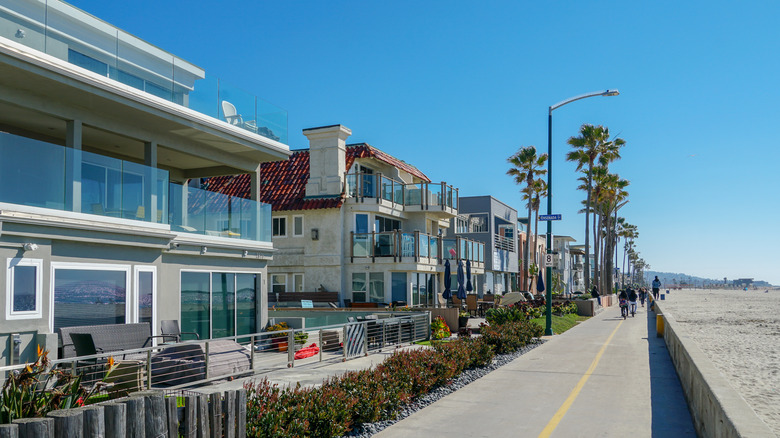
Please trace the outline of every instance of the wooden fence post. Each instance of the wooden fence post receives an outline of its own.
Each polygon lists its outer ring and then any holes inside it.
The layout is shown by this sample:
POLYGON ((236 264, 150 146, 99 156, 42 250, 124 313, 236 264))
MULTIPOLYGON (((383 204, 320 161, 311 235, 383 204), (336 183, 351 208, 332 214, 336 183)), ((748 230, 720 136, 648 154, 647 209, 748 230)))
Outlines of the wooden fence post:
POLYGON ((185 398, 184 415, 183 422, 181 426, 181 431, 184 437, 185 438, 196 438, 196 434, 198 423, 197 424, 198 401, 198 397, 193 395, 187 395, 185 398))
POLYGON ((104 408, 105 420, 105 427, 106 437, 115 438, 125 438, 127 431, 127 423, 126 419, 127 407, 124 403, 109 402, 101 404, 104 408))
POLYGON ((223 434, 224 438, 235 438, 235 431, 236 427, 235 424, 236 417, 235 412, 235 404, 236 394, 235 390, 229 390, 224 392, 223 409, 223 434))
POLYGON ((0 438, 19 438, 19 426, 16 424, 0 424, 0 438))
POLYGON ((57 410, 49 412, 47 416, 55 419, 55 438, 82 438, 84 429, 83 415, 83 411, 75 409, 71 409, 69 410, 57 410))
POLYGON ((143 397, 132 397, 122 400, 122 402, 126 407, 126 438, 145 438, 145 401, 143 397))
POLYGON ((99 405, 94 405, 86 407, 80 409, 83 411, 84 437, 87 438, 104 438, 106 435, 104 414, 105 408, 99 405))
POLYGON ((168 438, 178 438, 179 434, 179 422, 177 406, 177 400, 176 396, 171 396, 164 399, 167 413, 167 426, 168 438))
POLYGON ((198 397, 197 424, 197 431, 196 438, 211 438, 209 419, 209 409, 208 394, 200 394, 198 397))
POLYGON ((13 424, 18 425, 19 433, 19 438, 54 438, 54 418, 25 418, 21 419, 13 420, 13 424))
POLYGON ((145 406, 145 434, 147 438, 158 438, 167 436, 167 417, 163 391, 143 391, 145 406))
POLYGON ((222 406, 220 393, 211 393, 209 396, 209 418, 211 425, 211 434, 210 438, 222 438, 222 406))
POLYGON ((237 391, 236 396, 236 438, 246 438, 246 422, 247 400, 246 389, 242 388, 237 391))

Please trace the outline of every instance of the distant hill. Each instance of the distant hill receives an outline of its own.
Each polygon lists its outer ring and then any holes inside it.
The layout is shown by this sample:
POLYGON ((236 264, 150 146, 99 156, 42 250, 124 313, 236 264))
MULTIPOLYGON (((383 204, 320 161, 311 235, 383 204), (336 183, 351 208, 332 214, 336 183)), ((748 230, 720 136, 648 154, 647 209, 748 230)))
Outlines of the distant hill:
MULTIPOLYGON (((682 284, 693 285, 700 287, 710 285, 721 285, 725 282, 723 278, 717 279, 704 278, 681 273, 675 273, 655 271, 645 271, 645 278, 648 284, 657 276, 664 286, 669 286, 682 284)), ((758 287, 770 287, 772 285, 765 281, 754 279, 752 284, 758 287)), ((727 278, 727 281, 730 283, 735 279, 727 278)))

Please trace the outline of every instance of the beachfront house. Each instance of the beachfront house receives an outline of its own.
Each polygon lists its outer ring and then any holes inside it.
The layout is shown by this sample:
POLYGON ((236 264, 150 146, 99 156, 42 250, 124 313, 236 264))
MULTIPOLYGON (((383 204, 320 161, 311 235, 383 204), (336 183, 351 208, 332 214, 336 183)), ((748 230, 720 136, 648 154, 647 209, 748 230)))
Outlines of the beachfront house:
POLYGON ((554 263, 552 268, 553 274, 557 276, 558 280, 557 289, 564 293, 569 294, 575 291, 574 286, 574 261, 570 245, 576 240, 570 236, 563 236, 555 235, 553 238, 553 243, 554 263))
POLYGON ((485 260, 484 274, 478 275, 474 283, 475 291, 480 297, 486 294, 502 294, 513 291, 517 291, 517 277, 519 270, 519 264, 517 229, 517 211, 511 207, 491 196, 481 196, 459 197, 459 205, 458 216, 452 219, 453 224, 447 232, 453 232, 457 236, 477 241, 484 243, 487 256, 485 260))
POLYGON ((71 326, 149 322, 151 334, 159 334, 160 320, 179 320, 183 331, 197 332, 202 339, 256 332, 264 325, 266 271, 272 252, 270 205, 259 202, 256 197, 234 198, 198 189, 200 179, 216 175, 249 174, 250 183, 258 187, 261 163, 286 159, 290 153, 286 138, 286 112, 219 80, 199 67, 68 4, 51 0, 4 0, 0 5, 0 264, 0 282, 6 295, 0 302, 0 346, 0 365, 33 360, 37 343, 56 354, 58 329, 71 326))
MULTIPOLYGON (((273 227, 274 259, 269 264, 269 303, 277 294, 295 292, 339 292, 339 303, 366 306, 400 303, 415 306, 437 306, 441 295, 445 260, 450 260, 452 272, 456 272, 458 262, 470 261, 473 275, 482 275, 484 268, 484 244, 471 239, 442 236, 458 213, 459 201, 457 189, 443 182, 433 182, 418 168, 368 144, 345 144, 352 131, 340 124, 303 130, 309 141, 309 149, 294 152, 289 160, 262 164, 258 199, 273 206, 273 227)), ((206 182, 207 189, 244 198, 255 193, 246 176, 209 178, 206 182)))

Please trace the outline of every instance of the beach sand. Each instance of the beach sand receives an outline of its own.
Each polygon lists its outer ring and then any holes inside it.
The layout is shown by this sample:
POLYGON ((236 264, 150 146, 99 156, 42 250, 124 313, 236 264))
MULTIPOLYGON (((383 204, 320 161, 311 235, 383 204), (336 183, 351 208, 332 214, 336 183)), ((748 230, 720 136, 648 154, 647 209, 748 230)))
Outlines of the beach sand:
POLYGON ((680 326, 710 359, 716 367, 759 416, 776 434, 780 435, 780 290, 745 290, 674 290, 660 303, 665 312, 671 312, 680 326))

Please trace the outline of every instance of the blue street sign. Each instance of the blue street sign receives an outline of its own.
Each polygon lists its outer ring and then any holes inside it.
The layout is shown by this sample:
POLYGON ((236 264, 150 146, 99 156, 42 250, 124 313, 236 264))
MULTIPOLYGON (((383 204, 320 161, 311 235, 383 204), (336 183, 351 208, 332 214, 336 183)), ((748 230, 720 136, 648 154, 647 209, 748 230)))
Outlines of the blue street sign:
POLYGON ((542 221, 550 221, 559 220, 563 219, 561 214, 553 214, 551 215, 539 215, 539 220, 542 221))

